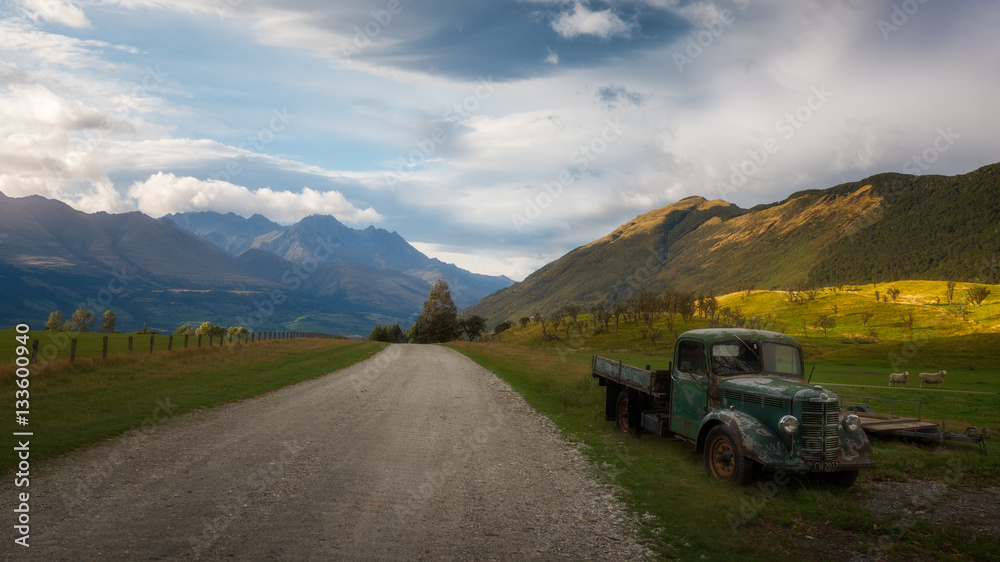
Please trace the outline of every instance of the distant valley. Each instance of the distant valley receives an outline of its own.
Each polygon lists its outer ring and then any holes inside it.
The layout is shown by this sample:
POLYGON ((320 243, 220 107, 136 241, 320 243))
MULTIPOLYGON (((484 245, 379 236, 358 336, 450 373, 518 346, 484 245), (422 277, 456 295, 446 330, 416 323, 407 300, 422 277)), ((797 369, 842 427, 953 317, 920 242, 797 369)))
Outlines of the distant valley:
POLYGON ((137 330, 143 323, 162 332, 205 321, 260 330, 312 330, 347 335, 367 335, 375 324, 411 325, 436 278, 446 279, 461 313, 486 317, 488 329, 500 321, 550 312, 568 304, 588 305, 625 299, 640 292, 670 290, 719 295, 745 289, 780 289, 803 284, 834 286, 912 279, 997 283, 1000 279, 1000 163, 957 176, 882 174, 833 187, 798 192, 779 202, 743 209, 724 201, 690 197, 639 216, 601 238, 570 252, 516 283, 505 277, 479 275, 423 255, 397 233, 373 227, 353 230, 330 216, 311 216, 286 227, 257 214, 249 218, 212 212, 182 213, 155 219, 138 212, 117 214, 79 212, 60 202, 39 197, 12 198, 0 195, 0 286, 6 294, 1 320, 9 324, 26 321, 40 327, 52 310, 69 315, 83 303, 97 310, 114 309, 123 330, 137 330))

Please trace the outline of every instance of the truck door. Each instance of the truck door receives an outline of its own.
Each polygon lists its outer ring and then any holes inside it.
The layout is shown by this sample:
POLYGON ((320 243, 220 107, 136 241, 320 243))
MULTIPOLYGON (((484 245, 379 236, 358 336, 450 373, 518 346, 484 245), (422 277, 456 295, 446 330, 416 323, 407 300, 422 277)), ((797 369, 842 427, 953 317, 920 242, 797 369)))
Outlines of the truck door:
POLYGON ((669 425, 671 431, 691 439, 696 439, 700 423, 707 411, 708 395, 708 365, 703 341, 681 340, 677 342, 674 365, 671 375, 671 403, 669 425))

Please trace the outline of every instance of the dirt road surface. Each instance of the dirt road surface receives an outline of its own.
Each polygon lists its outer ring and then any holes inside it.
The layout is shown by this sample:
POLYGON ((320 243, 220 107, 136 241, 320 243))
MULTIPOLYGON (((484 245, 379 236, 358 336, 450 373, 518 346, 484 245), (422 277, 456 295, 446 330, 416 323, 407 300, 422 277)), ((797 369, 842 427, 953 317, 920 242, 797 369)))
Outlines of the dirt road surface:
MULTIPOLYGON (((620 524, 626 515, 609 490, 592 479, 580 454, 560 439, 551 423, 526 405, 504 382, 456 352, 436 346, 395 345, 363 363, 253 399, 152 424, 122 437, 43 465, 31 482, 31 548, 16 546, 9 535, 1 551, 15 559, 50 560, 349 560, 634 559, 646 552, 620 524)), ((149 397, 163 408, 169 408, 169 396, 149 397)), ((14 492, 4 483, 5 502, 14 492)))

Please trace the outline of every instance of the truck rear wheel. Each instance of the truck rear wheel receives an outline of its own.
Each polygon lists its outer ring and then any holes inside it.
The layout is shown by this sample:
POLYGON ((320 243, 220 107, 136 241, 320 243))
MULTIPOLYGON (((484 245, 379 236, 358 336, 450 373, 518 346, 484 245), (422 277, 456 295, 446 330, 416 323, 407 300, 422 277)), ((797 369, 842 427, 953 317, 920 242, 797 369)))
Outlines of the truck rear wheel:
POLYGON ((629 407, 628 390, 623 388, 618 395, 615 408, 618 429, 623 433, 629 433, 630 429, 629 418, 629 407))
POLYGON ((751 462, 740 454, 735 441, 727 428, 721 424, 711 429, 707 437, 704 451, 706 471, 711 476, 723 482, 729 482, 740 485, 747 483, 751 475, 751 462))

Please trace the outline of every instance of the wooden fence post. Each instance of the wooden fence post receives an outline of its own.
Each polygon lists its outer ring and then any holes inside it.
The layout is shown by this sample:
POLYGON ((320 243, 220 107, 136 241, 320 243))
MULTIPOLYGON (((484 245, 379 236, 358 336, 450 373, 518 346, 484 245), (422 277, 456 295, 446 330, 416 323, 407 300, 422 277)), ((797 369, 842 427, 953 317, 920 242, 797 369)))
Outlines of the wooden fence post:
POLYGON ((133 335, 129 335, 128 338, 128 355, 131 356, 133 352, 133 335))
POLYGON ((70 361, 71 363, 75 361, 76 352, 77 346, 77 338, 72 338, 70 342, 70 361))
POLYGON ((172 344, 173 336, 171 333, 168 337, 167 352, 172 351, 172 344))
POLYGON ((108 349, 108 336, 104 335, 102 339, 102 359, 106 360, 107 359, 108 349))
POLYGON ((197 343, 197 347, 199 347, 200 348, 202 344, 202 335, 200 334, 198 334, 197 343))
POLYGON ((32 342, 31 361, 32 365, 37 363, 37 356, 38 352, 39 340, 35 338, 32 342))
POLYGON ((184 336, 184 349, 186 349, 188 348, 188 344, 189 336, 190 335, 186 334, 184 336))
POLYGON ((150 350, 150 354, 154 354, 154 341, 155 335, 151 335, 150 338, 150 344, 149 348, 150 350))

